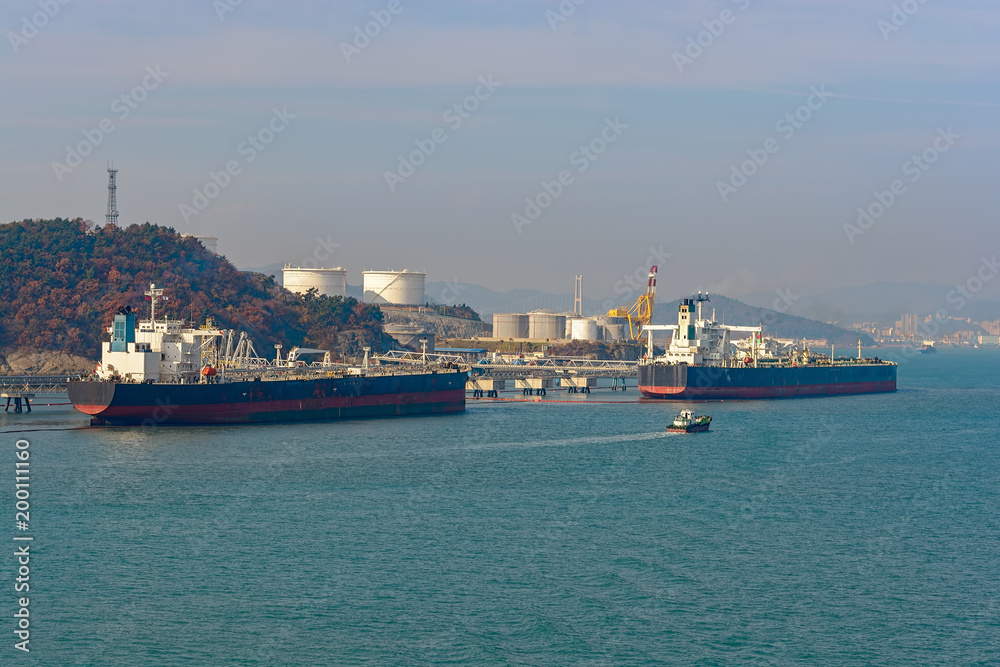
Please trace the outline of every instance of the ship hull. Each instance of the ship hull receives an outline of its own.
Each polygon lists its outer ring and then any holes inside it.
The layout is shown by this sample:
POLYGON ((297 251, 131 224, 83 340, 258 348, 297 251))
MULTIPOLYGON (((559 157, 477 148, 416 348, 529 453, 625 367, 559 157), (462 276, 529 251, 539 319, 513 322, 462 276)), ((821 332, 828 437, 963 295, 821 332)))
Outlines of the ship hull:
POLYGON ((677 364, 644 364, 639 366, 639 389, 644 397, 663 400, 716 400, 785 398, 890 392, 896 390, 896 365, 889 363, 861 363, 830 366, 731 368, 677 364))
POLYGON ((457 413, 465 410, 465 372, 432 373, 294 380, 246 381, 213 384, 142 384, 103 382, 73 382, 68 385, 69 398, 77 410, 92 416, 92 425, 181 425, 267 423, 356 419, 457 413))
POLYGON ((688 433, 707 432, 709 429, 709 424, 702 424, 698 425, 694 425, 686 427, 668 427, 666 431, 673 433, 688 433))

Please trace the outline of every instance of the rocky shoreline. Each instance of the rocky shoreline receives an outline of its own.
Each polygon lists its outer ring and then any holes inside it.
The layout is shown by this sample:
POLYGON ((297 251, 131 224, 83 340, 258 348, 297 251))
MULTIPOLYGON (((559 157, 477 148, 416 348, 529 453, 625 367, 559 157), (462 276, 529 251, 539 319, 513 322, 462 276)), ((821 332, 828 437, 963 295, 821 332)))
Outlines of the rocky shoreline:
POLYGON ((93 372, 97 364, 96 360, 60 352, 41 352, 15 349, 0 352, 0 375, 61 375, 74 376, 83 374, 88 375, 93 372))

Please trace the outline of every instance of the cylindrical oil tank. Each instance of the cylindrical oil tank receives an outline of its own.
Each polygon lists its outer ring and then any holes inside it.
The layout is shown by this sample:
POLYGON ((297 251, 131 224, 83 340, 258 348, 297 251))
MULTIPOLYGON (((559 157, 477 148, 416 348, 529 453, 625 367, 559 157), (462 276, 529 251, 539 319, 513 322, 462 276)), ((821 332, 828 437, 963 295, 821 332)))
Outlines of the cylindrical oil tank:
POLYGON ((541 310, 528 313, 529 327, 529 333, 528 337, 532 339, 556 339, 560 338, 564 335, 565 327, 565 316, 561 316, 546 310, 541 310))
POLYGON ((624 339, 624 324, 608 322, 604 326, 604 339, 610 341, 616 341, 624 339))
POLYGON ((528 338, 528 316, 523 314, 511 313, 494 313, 493 318, 493 338, 528 338))
POLYGON ((406 305, 420 305, 425 303, 425 273, 405 269, 401 271, 390 270, 386 271, 363 271, 363 300, 368 303, 406 305))
POLYGON ((529 316, 526 314, 518 314, 518 337, 523 338, 529 338, 529 316))
POLYGON ((571 338, 574 340, 597 340, 598 336, 598 327, 596 319, 572 319, 572 325, 571 338))
POLYGON ((320 295, 337 296, 346 296, 346 270, 340 267, 332 268, 314 268, 292 267, 287 264, 283 267, 282 278, 283 286, 290 291, 301 294, 305 293, 312 288, 316 288, 320 295))
POLYGON ((206 249, 215 254, 218 254, 218 237, 210 235, 183 234, 184 237, 191 237, 197 239, 206 249))

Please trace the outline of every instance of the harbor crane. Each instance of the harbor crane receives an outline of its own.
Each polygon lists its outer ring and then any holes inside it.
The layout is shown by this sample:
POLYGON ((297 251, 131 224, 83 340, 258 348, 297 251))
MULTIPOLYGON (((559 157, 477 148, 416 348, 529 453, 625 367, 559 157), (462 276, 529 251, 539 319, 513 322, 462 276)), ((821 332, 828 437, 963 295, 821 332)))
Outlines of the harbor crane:
POLYGON ((643 327, 650 324, 653 312, 656 288, 656 275, 659 268, 654 265, 650 269, 648 276, 646 292, 642 295, 632 304, 609 310, 608 317, 623 318, 628 321, 630 340, 638 340, 643 327))

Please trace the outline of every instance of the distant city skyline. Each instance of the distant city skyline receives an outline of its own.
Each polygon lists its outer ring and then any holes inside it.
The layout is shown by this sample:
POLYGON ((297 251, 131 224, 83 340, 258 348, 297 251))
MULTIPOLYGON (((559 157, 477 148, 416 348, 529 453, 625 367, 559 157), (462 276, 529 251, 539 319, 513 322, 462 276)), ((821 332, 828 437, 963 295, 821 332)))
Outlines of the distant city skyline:
POLYGON ((2 220, 79 216, 104 223, 108 161, 116 163, 120 224, 149 222, 219 238, 219 251, 240 267, 315 260, 358 276, 367 268, 426 270, 429 280, 572 293, 574 275, 583 274, 587 296, 602 299, 634 298, 633 277, 658 264, 660 291, 674 295, 701 289, 733 296, 781 289, 806 294, 882 281, 977 285, 976 297, 1000 293, 992 263, 1000 252, 996 174, 1000 7, 988 2, 758 2, 754 0, 685 3, 558 1, 299 3, 283 5, 255 2, 67 3, 9 2, 0 7, 0 80, 8 92, 0 119, 2 220))

